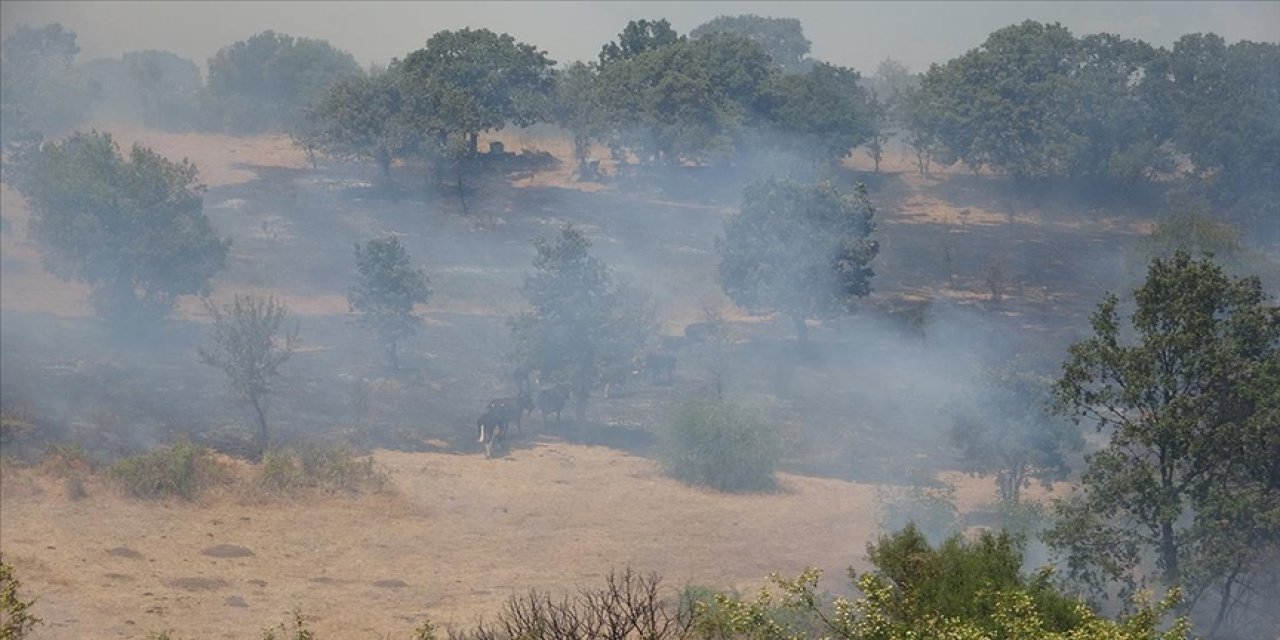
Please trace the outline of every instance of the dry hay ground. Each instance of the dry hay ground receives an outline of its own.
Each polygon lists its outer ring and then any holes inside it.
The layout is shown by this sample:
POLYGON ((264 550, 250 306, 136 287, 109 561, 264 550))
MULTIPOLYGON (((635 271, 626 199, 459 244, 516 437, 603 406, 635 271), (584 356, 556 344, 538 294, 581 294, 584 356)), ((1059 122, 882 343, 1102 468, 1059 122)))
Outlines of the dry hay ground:
MULTIPOLYGON (((863 566, 864 545, 876 535, 875 486, 781 474, 781 492, 762 495, 724 495, 687 487, 661 476, 651 461, 607 449, 544 441, 500 459, 443 454, 378 451, 375 457, 391 474, 395 493, 358 498, 332 497, 258 505, 222 495, 199 504, 145 502, 121 497, 105 487, 92 487, 89 497, 70 503, 57 487, 11 472, 1 512, 0 546, 37 602, 34 612, 46 620, 37 638, 139 638, 149 630, 176 629, 179 637, 247 638, 299 606, 323 638, 402 636, 424 615, 444 623, 467 624, 496 611, 506 597, 533 587, 559 592, 598 582, 610 568, 626 565, 662 574, 672 589, 689 584, 751 589, 772 572, 794 573, 809 565, 825 570, 835 588, 849 565, 863 566)), ((990 483, 983 481, 971 492, 990 500, 990 483)))

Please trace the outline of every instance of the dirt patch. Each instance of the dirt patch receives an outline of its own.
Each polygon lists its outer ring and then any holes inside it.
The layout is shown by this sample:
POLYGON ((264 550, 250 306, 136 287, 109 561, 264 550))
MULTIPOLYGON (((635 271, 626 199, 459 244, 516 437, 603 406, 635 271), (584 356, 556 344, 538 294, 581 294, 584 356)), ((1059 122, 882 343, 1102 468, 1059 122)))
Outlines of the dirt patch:
POLYGON ((231 596, 226 598, 223 602, 224 606, 238 608, 246 608, 249 606, 243 598, 239 596, 231 596))
POLYGON ((381 588, 391 588, 393 589, 404 588, 408 586, 408 584, 398 579, 385 579, 373 582, 373 586, 381 588))
POLYGON ((220 558, 234 558, 251 557, 255 555, 253 551, 245 547, 236 545, 226 544, 220 544, 205 549, 201 552, 203 555, 220 558))

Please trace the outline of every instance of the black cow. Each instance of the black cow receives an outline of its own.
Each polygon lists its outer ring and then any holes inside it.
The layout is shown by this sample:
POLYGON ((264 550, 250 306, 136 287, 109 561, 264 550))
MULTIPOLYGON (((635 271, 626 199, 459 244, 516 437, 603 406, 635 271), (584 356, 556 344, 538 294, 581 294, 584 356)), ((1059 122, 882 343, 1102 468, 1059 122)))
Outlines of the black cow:
POLYGON ((516 397, 510 398, 501 398, 493 400, 488 404, 487 411, 494 414, 508 423, 515 422, 517 429, 522 429, 522 418, 526 412, 531 413, 535 408, 531 395, 527 393, 522 393, 516 397))
POLYGON ((486 458, 491 458, 494 447, 505 435, 507 429, 508 421, 497 411, 491 409, 483 414, 477 421, 477 427, 479 435, 479 442, 485 445, 485 452, 486 458))
POLYGON ((554 413, 557 419, 557 423, 561 422, 561 413, 569 396, 568 391, 563 387, 552 387, 554 388, 540 390, 537 399, 537 405, 542 415, 543 424, 546 424, 548 414, 554 413))

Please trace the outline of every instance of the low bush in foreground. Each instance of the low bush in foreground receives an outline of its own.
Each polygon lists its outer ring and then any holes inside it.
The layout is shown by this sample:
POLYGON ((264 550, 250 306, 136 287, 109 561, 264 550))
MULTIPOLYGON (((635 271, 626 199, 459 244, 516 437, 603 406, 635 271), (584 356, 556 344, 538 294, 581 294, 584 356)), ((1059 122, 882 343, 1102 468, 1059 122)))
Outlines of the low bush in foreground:
POLYGON ((208 487, 229 481, 229 474, 213 458, 209 450, 202 446, 184 442, 175 445, 160 447, 149 452, 120 460, 109 469, 110 476, 122 485, 129 494, 139 498, 154 499, 173 497, 191 500, 208 487))
POLYGON ((42 620, 30 613, 30 609, 35 600, 23 600, 18 593, 21 588, 21 583, 13 575, 13 569, 0 558, 0 640, 20 640, 28 635, 36 625, 41 624, 42 620))
POLYGON ((663 467, 669 475, 686 483, 709 487, 719 491, 740 492, 773 490, 776 486, 774 472, 781 453, 781 441, 776 431, 759 416, 727 401, 711 398, 694 398, 685 401, 678 406, 671 421, 660 434, 663 467))
POLYGON ((385 489, 389 481, 387 474, 376 466, 372 458, 358 458, 349 448, 338 446, 305 446, 292 451, 272 451, 267 453, 254 481, 255 488, 269 494, 291 494, 308 489, 318 489, 329 492, 361 493, 367 491, 377 492, 385 489))

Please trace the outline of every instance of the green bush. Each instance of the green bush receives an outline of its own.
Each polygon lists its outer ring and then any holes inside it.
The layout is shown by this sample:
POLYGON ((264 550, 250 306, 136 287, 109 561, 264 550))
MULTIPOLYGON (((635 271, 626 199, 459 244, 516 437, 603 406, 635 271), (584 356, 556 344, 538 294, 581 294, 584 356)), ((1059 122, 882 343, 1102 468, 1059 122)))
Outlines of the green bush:
POLYGON ((376 466, 372 458, 358 458, 349 448, 338 446, 306 446, 294 451, 273 451, 266 454, 255 481, 256 488, 268 493, 281 494, 292 494, 306 489, 315 488, 331 492, 360 493, 366 491, 382 491, 390 481, 388 475, 376 466))
POLYGON ((31 614, 29 610, 34 603, 34 600, 23 601, 18 594, 22 584, 13 575, 12 567, 5 563, 0 557, 0 639, 7 640, 19 640, 26 637, 29 632, 37 625, 42 623, 41 619, 31 614))
POLYGON ((774 471, 781 453, 780 438, 773 428, 757 415, 726 401, 710 398, 694 398, 685 401, 678 406, 672 419, 660 435, 662 446, 661 456, 665 471, 674 478, 690 484, 710 487, 719 491, 761 491, 775 489, 774 471))
POLYGON ((122 459, 110 468, 110 476, 120 483, 132 496, 149 499, 157 499, 171 496, 191 500, 207 487, 227 481, 229 477, 226 471, 215 462, 206 448, 190 443, 180 443, 172 446, 158 448, 148 453, 122 459))

